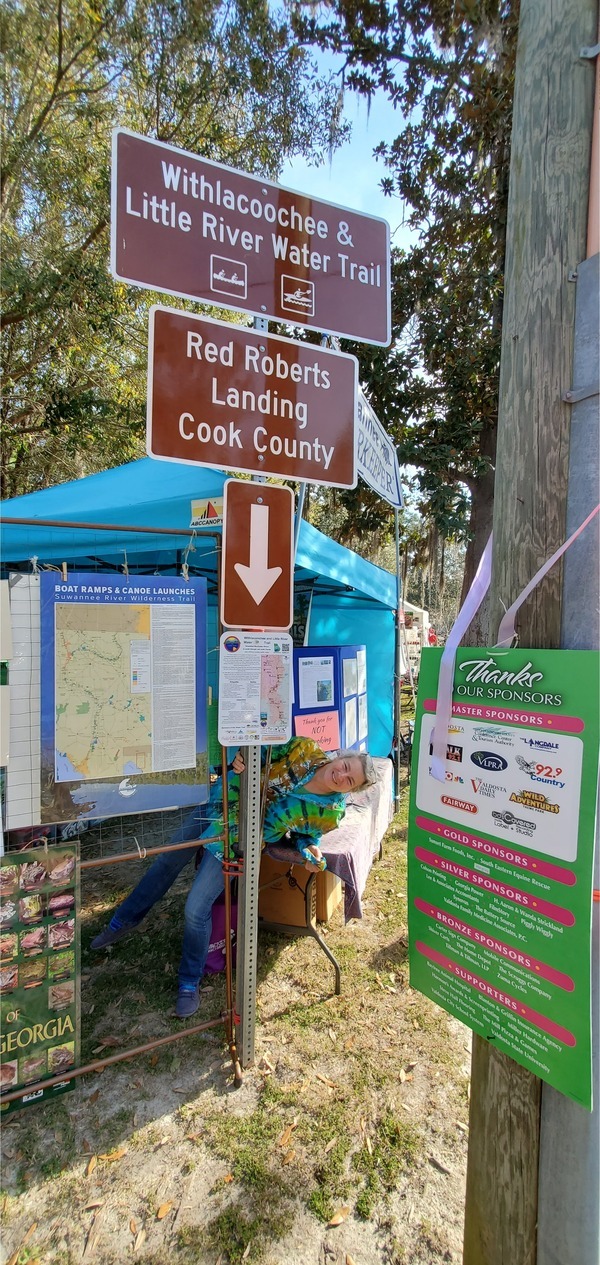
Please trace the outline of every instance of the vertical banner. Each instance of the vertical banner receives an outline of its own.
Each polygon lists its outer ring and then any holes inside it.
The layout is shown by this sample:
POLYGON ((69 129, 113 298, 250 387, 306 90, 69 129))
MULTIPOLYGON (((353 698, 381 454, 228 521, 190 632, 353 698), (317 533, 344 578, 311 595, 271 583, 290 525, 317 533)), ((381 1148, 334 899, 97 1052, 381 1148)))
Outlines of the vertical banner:
POLYGON ((409 827, 409 927, 411 984, 512 1058, 587 1109, 591 1108, 591 922, 593 859, 598 767, 598 656, 593 652, 568 651, 459 649, 455 664, 452 717, 447 727, 443 783, 432 776, 431 761, 441 649, 423 650, 416 717, 409 827))
POLYGON ((310 618, 314 586, 314 581, 309 581, 307 586, 300 587, 294 584, 294 602, 293 621, 290 631, 293 641, 294 647, 302 648, 309 643, 309 636, 310 618))
POLYGON ((67 1075, 70 1069, 79 1065, 80 1017, 79 994, 80 965, 79 930, 79 870, 76 844, 66 846, 29 849, 19 854, 9 853, 0 858, 0 1001, 2 1024, 0 1043, 0 1077, 2 1092, 24 1089, 22 1097, 4 1105, 3 1111, 56 1095, 73 1086, 67 1075), (28 1093, 27 1086, 65 1073, 65 1081, 28 1093))

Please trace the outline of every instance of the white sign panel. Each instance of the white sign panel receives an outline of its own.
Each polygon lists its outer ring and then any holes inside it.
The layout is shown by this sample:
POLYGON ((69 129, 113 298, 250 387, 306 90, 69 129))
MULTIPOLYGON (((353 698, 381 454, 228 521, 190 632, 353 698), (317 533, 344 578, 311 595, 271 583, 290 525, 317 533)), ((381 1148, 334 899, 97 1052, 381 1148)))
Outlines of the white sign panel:
POLYGON ((223 634, 220 640, 218 735, 221 745, 253 745, 288 742, 292 734, 291 724, 293 641, 287 633, 231 632, 223 634))
POLYGON ((572 863, 576 860, 583 743, 577 736, 554 733, 546 739, 532 739, 530 733, 506 726, 500 727, 463 718, 453 719, 448 734, 446 754, 446 782, 439 782, 430 776, 433 724, 423 723, 418 760, 417 808, 446 820, 506 839, 510 843, 572 863))
POLYGON ((5 662, 10 661, 12 657, 12 634, 10 614, 9 587, 9 583, 7 579, 0 581, 0 661, 5 662))
POLYGON ((354 697, 345 701, 346 745, 348 748, 353 746, 357 740, 357 717, 356 700, 354 697))
POLYGON ((367 484, 386 501, 397 509, 402 507, 403 501, 397 457, 393 444, 362 391, 358 392, 358 442, 357 463, 358 473, 367 484))
POLYGON ((299 705, 301 709, 326 705, 331 707, 335 702, 334 671, 334 662, 332 656, 318 657, 300 657, 298 665, 299 689, 299 705))
POLYGON ((10 672, 10 705, 9 760, 6 784, 6 809, 5 828, 9 830, 39 824, 41 820, 40 703, 40 574, 18 574, 10 577, 10 609, 12 633, 12 652, 10 672))

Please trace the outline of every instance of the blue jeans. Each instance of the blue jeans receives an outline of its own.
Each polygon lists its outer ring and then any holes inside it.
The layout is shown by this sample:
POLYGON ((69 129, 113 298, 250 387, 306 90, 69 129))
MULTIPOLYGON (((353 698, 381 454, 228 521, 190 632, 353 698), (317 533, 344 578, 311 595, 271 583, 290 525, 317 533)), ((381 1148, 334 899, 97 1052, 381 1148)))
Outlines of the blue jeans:
MULTIPOLYGON (((209 946, 212 923, 212 906, 224 889, 224 879, 221 860, 208 851, 204 850, 186 901, 182 953, 179 968, 179 985, 193 987, 202 979, 209 946)), ((117 909, 111 920, 111 927, 136 926, 143 919, 155 903, 166 893, 185 866, 195 858, 198 848, 196 843, 189 849, 181 849, 171 853, 165 852, 159 855, 130 894, 117 909)), ((194 809, 170 841, 174 844, 201 837, 212 817, 210 810, 194 809)))

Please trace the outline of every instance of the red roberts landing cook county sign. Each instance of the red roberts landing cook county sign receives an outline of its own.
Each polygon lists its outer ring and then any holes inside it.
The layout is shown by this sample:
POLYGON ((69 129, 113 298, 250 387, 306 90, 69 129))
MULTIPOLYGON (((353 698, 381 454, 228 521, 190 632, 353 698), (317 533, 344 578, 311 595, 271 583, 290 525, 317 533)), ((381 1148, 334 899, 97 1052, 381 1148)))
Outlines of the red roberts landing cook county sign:
POLYGON ((167 308, 154 307, 150 315, 148 387, 147 452, 153 457, 341 487, 355 487, 355 420, 357 389, 357 361, 353 356, 167 308))
POLYGON ((111 242, 111 268, 114 276, 142 287, 344 336, 379 345, 388 345, 391 337, 389 225, 383 220, 312 198, 120 128, 113 135, 111 242))

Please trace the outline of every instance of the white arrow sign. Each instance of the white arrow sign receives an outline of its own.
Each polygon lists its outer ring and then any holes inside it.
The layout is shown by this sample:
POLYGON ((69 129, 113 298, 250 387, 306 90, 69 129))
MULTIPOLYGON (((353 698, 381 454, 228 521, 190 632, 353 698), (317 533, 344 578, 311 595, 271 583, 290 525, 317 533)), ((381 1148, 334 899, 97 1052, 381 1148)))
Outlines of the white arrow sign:
POLYGON ((234 563, 234 569, 257 605, 259 605, 282 573, 282 567, 268 568, 269 525, 269 506, 253 504, 250 511, 250 532, 249 565, 234 563))
POLYGON ((223 540, 221 578, 221 618, 223 626, 256 631, 282 631, 290 627, 293 617, 293 524, 294 498, 291 488, 232 479, 226 480, 224 488, 223 540))

